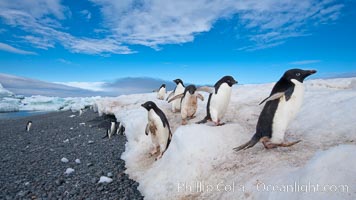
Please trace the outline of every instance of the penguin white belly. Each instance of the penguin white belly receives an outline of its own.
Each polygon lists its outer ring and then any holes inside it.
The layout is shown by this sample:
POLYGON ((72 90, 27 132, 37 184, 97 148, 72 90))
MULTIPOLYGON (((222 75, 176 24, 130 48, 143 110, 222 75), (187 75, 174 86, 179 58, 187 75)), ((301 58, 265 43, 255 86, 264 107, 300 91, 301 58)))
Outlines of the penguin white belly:
POLYGON ((197 99, 196 95, 191 95, 191 94, 187 92, 187 93, 183 99, 181 103, 181 111, 182 119, 186 119, 187 117, 191 117, 196 113, 197 107, 197 99))
POLYGON ((163 151, 164 151, 167 145, 169 135, 169 131, 168 126, 164 127, 161 118, 156 114, 154 110, 150 110, 148 113, 148 119, 149 127, 151 135, 151 139, 155 147, 156 146, 160 146, 162 152, 163 151))
POLYGON ((165 97, 166 92, 166 88, 162 87, 163 88, 160 88, 157 94, 157 98, 163 100, 165 97))
POLYGON ((277 144, 282 143, 284 140, 285 132, 288 126, 288 125, 294 118, 298 112, 302 104, 304 95, 304 88, 303 84, 298 81, 294 80, 291 81, 295 84, 294 90, 291 97, 287 102, 284 95, 280 100, 274 116, 272 128, 272 135, 271 142, 277 144))
POLYGON ((221 85, 217 93, 218 94, 213 93, 210 102, 210 106, 209 108, 211 117, 214 122, 216 122, 222 118, 226 112, 228 105, 230 101, 231 95, 231 87, 230 87, 225 83, 221 85))
MULTIPOLYGON (((172 104, 172 110, 174 113, 177 109, 178 112, 181 108, 181 99, 177 99, 173 101, 172 104)), ((185 91, 184 87, 180 84, 178 84, 175 91, 174 96, 184 93, 184 89, 185 91)))

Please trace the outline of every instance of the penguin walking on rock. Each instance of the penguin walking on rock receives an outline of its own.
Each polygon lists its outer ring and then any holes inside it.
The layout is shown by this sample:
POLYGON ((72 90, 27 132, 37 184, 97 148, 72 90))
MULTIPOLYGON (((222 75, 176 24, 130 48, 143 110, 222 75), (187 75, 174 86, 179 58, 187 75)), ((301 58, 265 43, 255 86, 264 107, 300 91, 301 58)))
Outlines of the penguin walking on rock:
POLYGON ((247 149, 252 147, 259 141, 261 141, 266 149, 269 149, 279 147, 288 147, 300 142, 302 140, 286 143, 284 140, 286 130, 289 124, 294 118, 301 107, 304 95, 304 89, 303 82, 305 78, 317 72, 314 70, 290 69, 290 70, 286 71, 279 81, 275 84, 270 94, 270 96, 263 100, 260 104, 265 103, 264 107, 259 117, 256 128, 256 132, 250 141, 238 147, 234 148, 235 151, 239 151, 243 149, 247 149))
POLYGON ((150 153, 152 155, 156 154, 157 152, 161 152, 160 153, 156 159, 157 160, 161 158, 168 147, 171 141, 172 135, 169 123, 165 115, 161 109, 153 102, 152 101, 148 101, 140 106, 144 107, 148 112, 148 122, 146 126, 145 133, 147 136, 150 132, 152 141, 154 148, 150 153))
POLYGON ((181 111, 182 121, 182 125, 186 125, 188 119, 192 119, 196 117, 194 116, 197 110, 198 103, 197 101, 198 97, 201 101, 204 101, 204 97, 196 91, 197 91, 197 89, 195 85, 188 85, 185 89, 184 93, 177 95, 171 98, 168 102, 170 103, 170 102, 175 100, 178 99, 181 101, 181 111))
POLYGON ((214 86, 214 88, 204 87, 200 89, 210 93, 208 100, 207 107, 207 113, 206 117, 202 120, 196 123, 199 123, 197 124, 205 123, 208 121, 213 121, 217 127, 225 124, 221 122, 221 118, 225 115, 229 102, 230 102, 232 86, 238 83, 232 76, 223 76, 214 86))
POLYGON ((26 127, 26 131, 29 132, 31 128, 32 124, 32 121, 28 121, 26 127))
MULTIPOLYGON (((184 93, 185 87, 182 80, 180 79, 175 79, 174 82, 176 83, 176 87, 169 95, 166 100, 168 101, 172 96, 174 96, 184 93)), ((179 99, 175 99, 177 100, 172 101, 172 112, 179 112, 181 108, 181 101, 179 99)))
POLYGON ((157 93, 157 99, 164 100, 166 93, 166 84, 162 84, 158 90, 157 93))
POLYGON ((119 122, 118 128, 116 130, 116 134, 118 135, 122 134, 123 136, 125 132, 125 128, 122 123, 119 122))

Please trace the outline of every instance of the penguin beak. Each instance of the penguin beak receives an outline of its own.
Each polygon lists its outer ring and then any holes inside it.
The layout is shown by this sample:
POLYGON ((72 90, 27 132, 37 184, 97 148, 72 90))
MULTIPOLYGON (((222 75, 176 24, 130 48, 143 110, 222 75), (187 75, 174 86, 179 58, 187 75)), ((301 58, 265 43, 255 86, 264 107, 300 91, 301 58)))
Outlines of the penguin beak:
POLYGON ((314 74, 318 71, 314 70, 308 70, 309 74, 312 75, 310 74, 314 74))
POLYGON ((235 80, 234 80, 233 84, 237 84, 239 82, 235 80))
POLYGON ((316 73, 318 71, 314 70, 306 70, 305 75, 305 77, 307 77, 311 75, 316 73))

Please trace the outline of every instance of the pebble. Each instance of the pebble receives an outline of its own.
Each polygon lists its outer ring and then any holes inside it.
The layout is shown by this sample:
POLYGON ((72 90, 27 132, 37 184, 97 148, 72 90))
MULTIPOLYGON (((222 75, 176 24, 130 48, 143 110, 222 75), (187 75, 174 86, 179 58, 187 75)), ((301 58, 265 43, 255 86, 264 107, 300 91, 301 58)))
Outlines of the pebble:
POLYGON ((114 180, 110 178, 105 176, 101 176, 99 182, 97 183, 110 183, 114 180))
POLYGON ((61 160, 61 162, 66 163, 70 162, 69 161, 67 158, 63 157, 61 160))
POLYGON ((103 186, 99 186, 97 189, 97 191, 103 191, 104 189, 104 187, 103 186))
POLYGON ((81 163, 80 159, 75 159, 75 163, 80 164, 81 163))
POLYGON ((68 175, 74 172, 75 170, 72 168, 67 168, 65 172, 66 175, 68 175))

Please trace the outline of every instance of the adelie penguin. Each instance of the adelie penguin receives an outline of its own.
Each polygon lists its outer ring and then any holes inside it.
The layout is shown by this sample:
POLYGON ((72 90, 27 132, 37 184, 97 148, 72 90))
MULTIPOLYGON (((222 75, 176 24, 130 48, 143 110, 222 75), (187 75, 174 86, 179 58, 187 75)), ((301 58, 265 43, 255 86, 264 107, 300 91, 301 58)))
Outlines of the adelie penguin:
POLYGON ((26 131, 29 132, 31 128, 32 124, 32 121, 28 121, 26 127, 26 131))
POLYGON ((157 99, 164 100, 166 93, 166 85, 164 84, 163 83, 159 89, 158 88, 157 95, 157 99))
POLYGON ((206 117, 202 120, 201 121, 197 122, 198 124, 205 123, 208 121, 213 121, 217 126, 224 125, 224 123, 221 123, 221 118, 225 115, 229 102, 230 102, 232 86, 238 83, 232 76, 225 76, 219 80, 214 86, 215 87, 211 89, 207 87, 203 87, 199 90, 205 90, 205 91, 210 93, 207 105, 207 113, 206 117))
POLYGON ((156 160, 161 158, 168 147, 171 141, 172 135, 169 123, 165 115, 161 109, 159 109, 155 103, 151 101, 148 101, 140 106, 144 107, 148 112, 148 122, 146 126, 145 133, 147 136, 150 132, 152 141, 154 148, 150 153, 152 155, 157 154, 155 153, 160 152, 156 160))
POLYGON ((118 135, 122 134, 123 136, 125 132, 125 128, 122 123, 119 122, 118 128, 116 130, 116 134, 118 135))
POLYGON ((203 101, 204 101, 204 97, 200 94, 197 91, 196 93, 197 89, 196 86, 192 85, 190 85, 186 87, 184 93, 173 97, 167 102, 169 102, 173 101, 177 99, 181 101, 181 111, 182 121, 182 125, 186 125, 188 119, 192 119, 196 117, 194 116, 197 110, 198 103, 197 100, 198 98, 203 101))
POLYGON ((285 72, 281 79, 275 84, 269 96, 259 104, 265 103, 264 107, 259 117, 256 128, 256 132, 250 141, 233 149, 237 151, 250 148, 254 146, 259 141, 263 142, 264 147, 268 149, 278 147, 288 147, 300 142, 300 140, 288 143, 284 141, 285 133, 289 123, 292 121, 299 110, 302 104, 304 93, 304 89, 303 82, 305 78, 315 73, 315 70, 310 70, 292 69, 285 72))
POLYGON ((110 139, 111 139, 111 138, 114 134, 116 131, 116 124, 118 124, 114 121, 111 121, 111 125, 109 130, 108 128, 106 131, 106 134, 103 138, 103 139, 107 137, 110 139))
MULTIPOLYGON (((182 80, 180 79, 175 79, 174 82, 176 83, 176 87, 169 95, 166 100, 168 101, 170 97, 178 95, 184 93, 185 87, 182 80)), ((177 100, 172 101, 172 112, 179 112, 181 107, 181 101, 179 99, 175 99, 177 100)))

